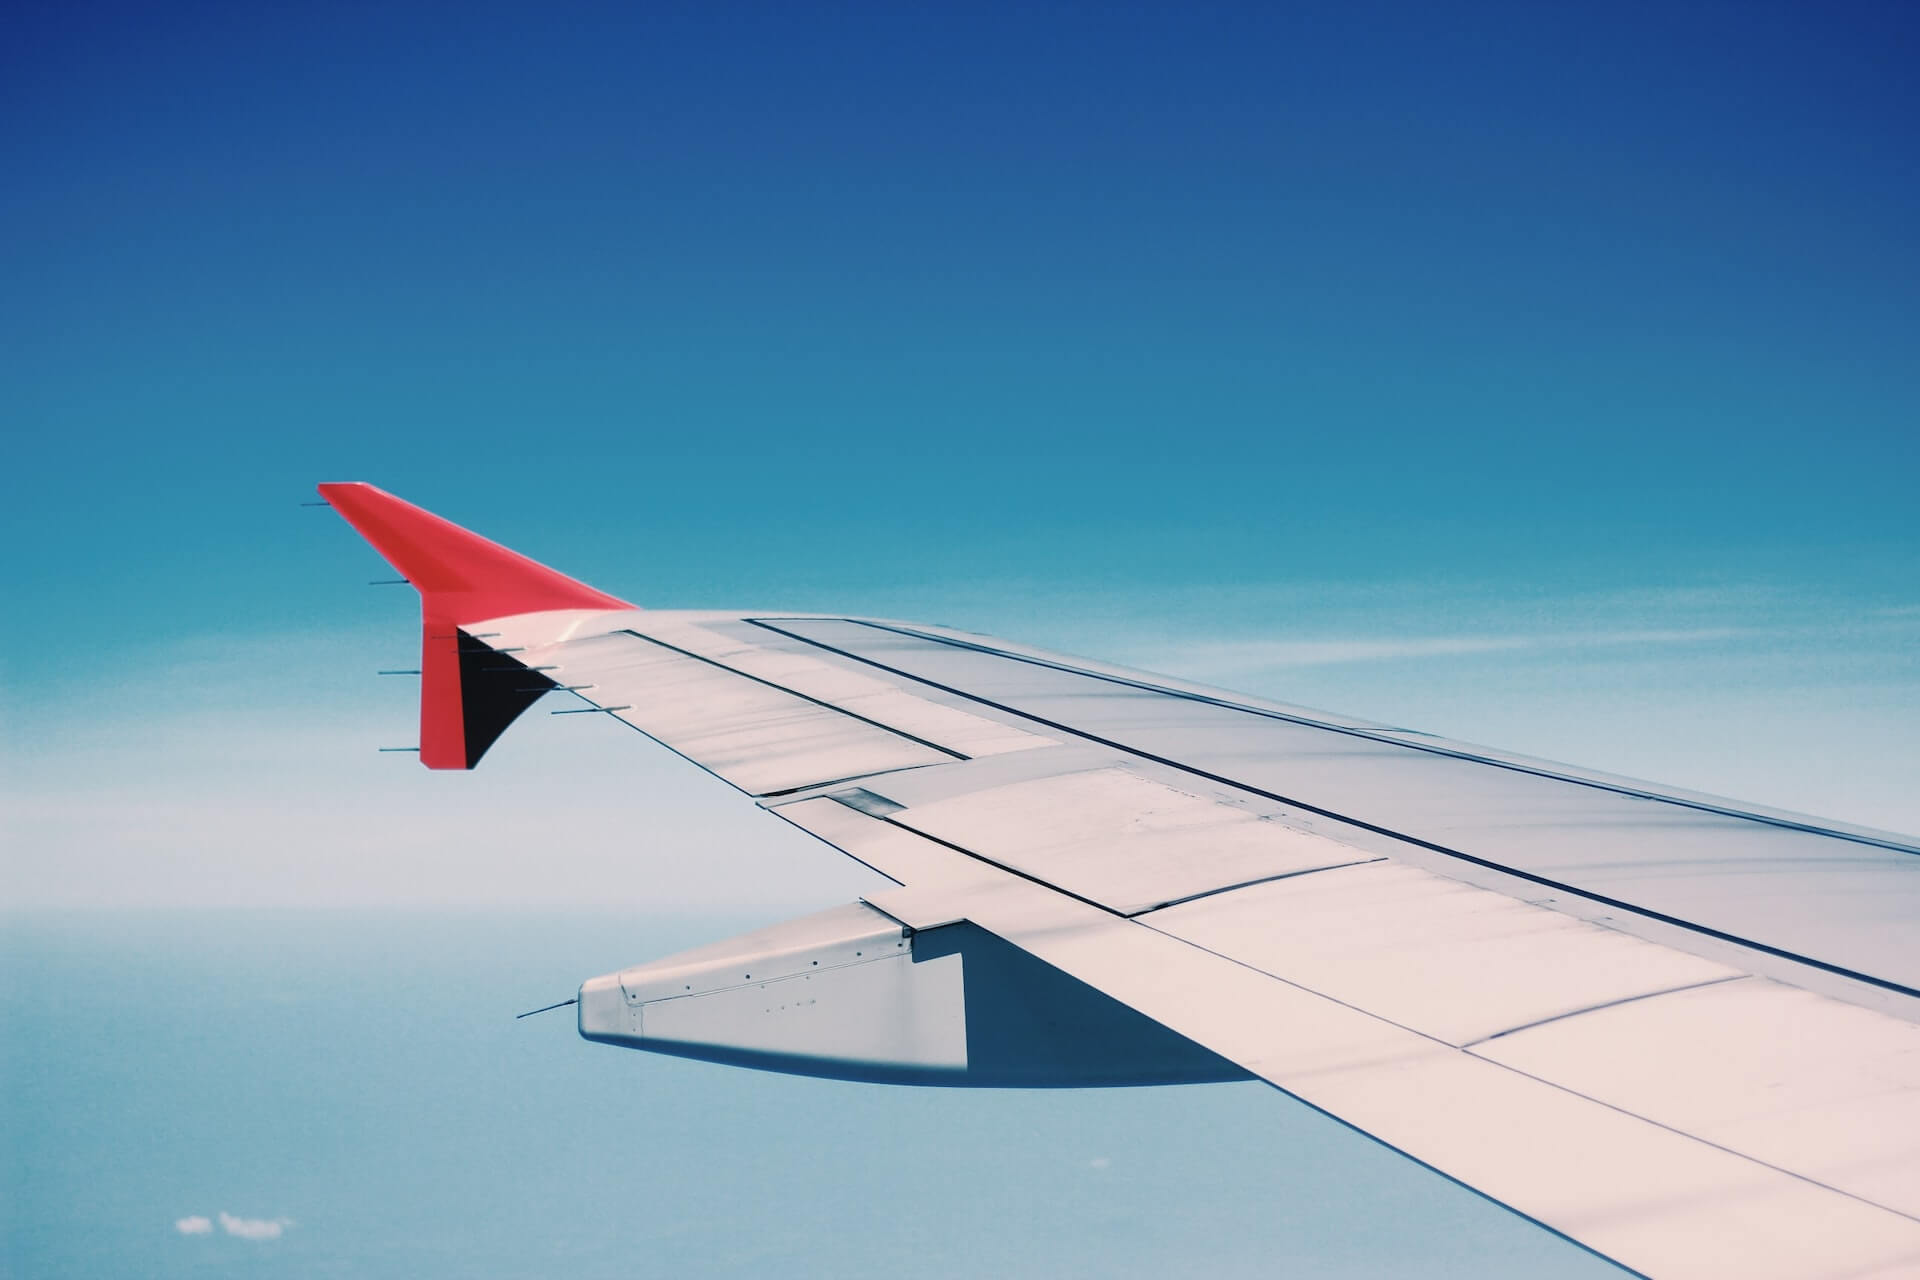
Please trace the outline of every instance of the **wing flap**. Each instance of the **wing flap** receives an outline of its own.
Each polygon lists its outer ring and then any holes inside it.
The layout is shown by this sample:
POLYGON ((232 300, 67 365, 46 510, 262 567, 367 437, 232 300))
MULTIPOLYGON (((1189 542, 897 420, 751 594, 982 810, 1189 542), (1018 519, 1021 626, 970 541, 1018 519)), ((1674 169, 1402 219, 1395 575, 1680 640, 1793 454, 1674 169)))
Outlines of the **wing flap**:
POLYGON ((1474 1054, 1788 1170, 1920 1219, 1920 1026, 1762 979, 1750 978, 1626 1003, 1514 1032, 1474 1047, 1474 1054))
POLYGON ((1149 778, 1128 767, 1110 766, 1007 782, 918 804, 916 793, 932 787, 951 789, 953 777, 881 786, 879 791, 905 808, 892 819, 906 828, 958 846, 1128 916, 1235 886, 1365 861, 1375 856, 1316 832, 1279 811, 1235 803, 1149 778))
POLYGON ((1316 990, 1458 1047, 1528 1024, 1655 993, 1740 977, 1743 971, 1387 859, 1239 889, 1140 917, 1154 928, 1316 990))
MULTIPOLYGON (((1278 977, 1149 926, 1150 917, 1129 919, 1003 872, 891 823, 821 797, 775 810, 906 885, 866 900, 916 928, 966 918, 1357 1129, 1616 1262, 1647 1274, 1673 1276, 1837 1277, 1889 1273, 1920 1264, 1920 1221, 1754 1153, 1736 1150, 1687 1128, 1687 1116, 1648 1116, 1436 1039, 1288 977, 1278 977)), ((1594 1069, 1648 1051, 1637 1039, 1591 1054, 1594 1069)), ((1605 1009, 1547 1025, 1564 1026, 1611 1012, 1605 1009)), ((1847 1015, 1886 1021, 1883 1015, 1855 1009, 1847 1015)), ((1844 1057, 1859 1042, 1828 1047, 1844 1057)), ((1744 985, 1698 988, 1701 995, 1744 985)))

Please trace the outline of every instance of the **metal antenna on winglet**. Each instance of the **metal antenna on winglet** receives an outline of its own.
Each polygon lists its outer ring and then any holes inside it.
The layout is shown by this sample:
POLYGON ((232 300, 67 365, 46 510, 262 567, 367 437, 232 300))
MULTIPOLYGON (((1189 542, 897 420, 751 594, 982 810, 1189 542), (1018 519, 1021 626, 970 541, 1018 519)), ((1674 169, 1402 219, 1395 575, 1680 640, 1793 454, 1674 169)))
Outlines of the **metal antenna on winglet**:
POLYGON ((516 1015, 517 1020, 552 1010, 577 1004, 578 996, 561 1002, 516 1015))

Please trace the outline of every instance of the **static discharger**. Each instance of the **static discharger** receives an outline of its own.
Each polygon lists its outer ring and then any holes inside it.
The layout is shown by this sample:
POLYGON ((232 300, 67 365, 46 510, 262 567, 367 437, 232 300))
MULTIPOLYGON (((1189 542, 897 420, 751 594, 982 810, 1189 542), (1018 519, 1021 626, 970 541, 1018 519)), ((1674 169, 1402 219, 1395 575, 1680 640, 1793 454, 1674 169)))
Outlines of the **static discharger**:
POLYGON ((523 1019, 534 1015, 577 1004, 578 997, 570 999, 516 1015, 516 1020, 523 1019))

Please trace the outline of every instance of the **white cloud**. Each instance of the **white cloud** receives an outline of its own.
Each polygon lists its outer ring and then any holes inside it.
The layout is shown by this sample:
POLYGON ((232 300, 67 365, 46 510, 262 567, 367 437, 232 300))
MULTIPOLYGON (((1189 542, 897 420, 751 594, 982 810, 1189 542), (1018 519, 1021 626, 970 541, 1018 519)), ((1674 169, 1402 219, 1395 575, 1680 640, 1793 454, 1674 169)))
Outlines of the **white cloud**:
MULTIPOLYGON (((10 732, 0 734, 0 811, 6 812, 8 856, 0 857, 0 901, 29 908, 595 905, 629 910, 797 913, 856 896, 875 885, 874 875, 607 717, 528 715, 498 743, 476 775, 428 773, 412 758, 373 750, 417 741, 417 683, 363 674, 408 663, 409 630, 398 621, 366 631, 200 638, 142 651, 141 659, 5 691, 10 732)), ((1320 585, 1021 597, 946 611, 932 598, 900 608, 1151 671, 1526 752, 1896 828, 1915 827, 1914 617, 1904 603, 1869 618, 1823 607, 1821 600, 1723 589, 1594 595, 1522 594, 1417 585, 1320 585), (1729 723, 1743 725, 1745 766, 1730 768, 1729 723)))
POLYGON ((213 1228, 213 1224, 209 1218, 197 1215, 184 1217, 176 1220, 174 1224, 176 1230, 183 1235, 201 1235, 210 1234, 213 1228))
POLYGON ((1525 651, 1541 652, 1620 647, 1703 644, 1747 637, 1753 632, 1731 627, 1701 627, 1693 628, 1634 629, 1536 634, 1483 634, 1228 641, 1196 641, 1168 646, 1164 654, 1147 656, 1161 668, 1239 672, 1360 662, 1374 662, 1525 651))
POLYGON ((45 907, 580 905, 665 909, 744 908, 792 914, 856 896, 874 886, 874 875, 623 726, 600 717, 550 717, 537 707, 494 748, 477 775, 430 773, 410 757, 376 754, 376 745, 417 741, 417 682, 379 681, 357 674, 399 661, 390 653, 317 653, 298 638, 210 646, 206 662, 158 652, 164 695, 125 715, 126 691, 82 691, 34 710, 20 733, 0 733, 0 811, 6 814, 8 856, 0 856, 0 902, 45 907), (291 670, 300 684, 276 687, 276 673, 291 670))
POLYGON ((1092 1158, 1088 1161, 1088 1165, 1091 1169, 1098 1170, 1104 1170, 1110 1167, 1111 1161, 1108 1157, 1102 1156, 1097 1156, 1092 1158))
MULTIPOLYGON (((236 1217, 223 1211, 218 1215, 220 1226, 228 1235, 251 1240, 279 1239, 286 1227, 293 1225, 291 1219, 284 1218, 268 1219, 253 1219, 236 1217)), ((198 1219, 203 1224, 206 1219, 198 1219)))

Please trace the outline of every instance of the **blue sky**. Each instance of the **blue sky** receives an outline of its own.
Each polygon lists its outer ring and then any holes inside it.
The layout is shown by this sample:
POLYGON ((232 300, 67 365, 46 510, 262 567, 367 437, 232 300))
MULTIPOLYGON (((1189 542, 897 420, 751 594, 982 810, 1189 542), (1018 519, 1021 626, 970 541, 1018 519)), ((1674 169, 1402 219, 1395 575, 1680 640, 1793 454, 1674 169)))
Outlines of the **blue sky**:
POLYGON ((167 631, 313 620, 337 550, 289 508, 313 478, 370 478, 650 602, 688 603, 1009 576, 1122 587, 1331 579, 1633 586, 1761 577, 1899 594, 1914 569, 1916 428, 1913 25, 1901 7, 1248 6, 1159 13, 587 6, 541 20, 523 6, 473 4, 454 21, 432 7, 45 11, 9 43, 4 404, 18 425, 6 508, 29 607, 116 605, 167 631))
POLYGON ((9 444, 0 490, 10 613, 34 628, 3 662, 10 849, 0 895, 23 908, 577 906, 776 918, 849 898, 862 881, 613 727, 528 716, 471 778, 432 777, 373 747, 412 742, 411 693, 369 673, 407 662, 413 603, 336 517, 299 507, 319 479, 368 479, 642 605, 843 609, 935 620, 1616 771, 1889 828, 1920 831, 1920 241, 1916 19, 1903 5, 1337 5, 1102 8, 410 5, 42 7, 18 12, 0 58, 0 412, 9 444))
MULTIPOLYGON (((58 641, 7 661, 15 772, 57 807, 35 840, 89 846, 131 903, 166 896, 113 817, 138 812, 141 849, 206 846, 154 835, 155 804, 188 825, 212 779, 237 796, 359 794, 433 794, 370 748, 413 741, 407 692, 365 677, 406 657, 411 603, 336 519, 298 506, 317 479, 367 478, 643 605, 846 609, 946 621, 1493 744, 1883 826, 1918 828, 1920 359, 1913 21, 1900 6, 1427 7, 1385 4, 1114 12, 585 6, 554 17, 485 3, 461 8, 54 8, 26 13, 4 82, 0 408, 13 430, 2 504, 16 615, 54 624, 58 641), (61 834, 79 793, 91 827, 61 834)), ((230 888, 235 901, 382 896, 360 875, 254 884, 230 888)), ((27 900, 89 899, 110 890, 68 857, 30 868, 27 900)), ((524 771, 561 748, 518 729, 524 771)), ((480 897, 519 900, 508 861, 480 897)))

